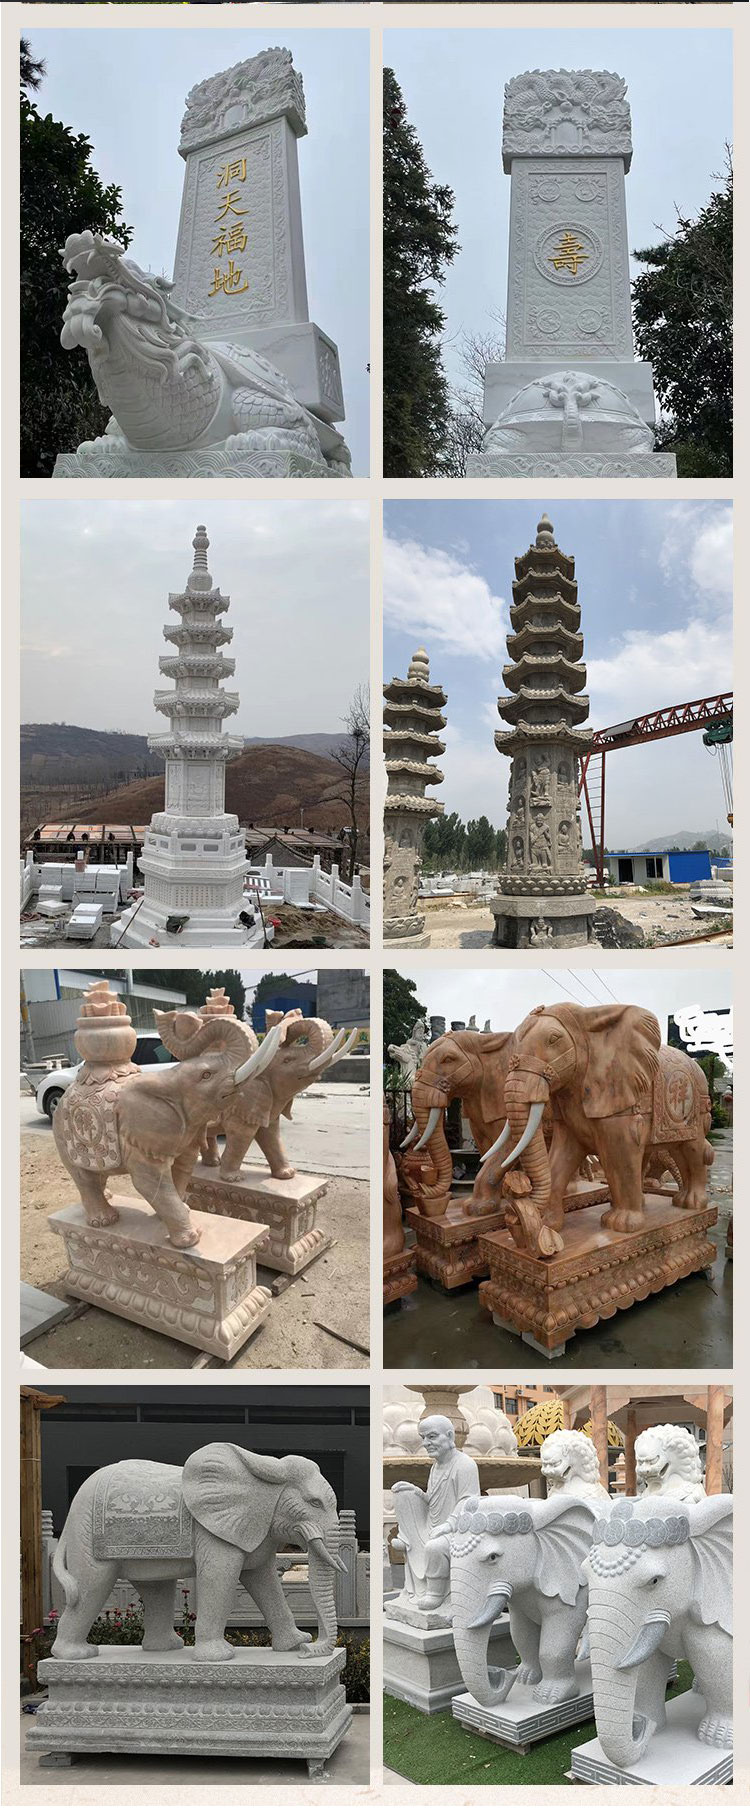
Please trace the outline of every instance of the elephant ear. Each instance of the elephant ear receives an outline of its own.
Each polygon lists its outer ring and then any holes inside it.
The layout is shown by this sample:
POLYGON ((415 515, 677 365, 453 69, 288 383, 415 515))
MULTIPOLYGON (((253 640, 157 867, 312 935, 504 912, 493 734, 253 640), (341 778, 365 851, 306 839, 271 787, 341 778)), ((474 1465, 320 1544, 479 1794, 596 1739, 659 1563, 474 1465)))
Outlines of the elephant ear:
POLYGON ((187 1122, 185 1111, 177 1098, 171 1097, 168 1090, 170 1070, 163 1068, 155 1073, 151 1070, 133 1077, 121 1091, 118 1106, 118 1119, 120 1131, 133 1143, 139 1155, 155 1161, 173 1159, 176 1148, 184 1134, 187 1122))
POLYGON ((189 1457, 183 1469, 183 1496, 190 1513, 199 1524, 215 1536, 244 1551, 253 1551, 270 1532, 280 1493, 295 1478, 290 1468, 294 1460, 257 1454, 232 1444, 216 1443, 201 1448, 189 1457))
POLYGON ((505 1118, 504 1088, 515 1032, 486 1034, 481 1033, 472 1040, 476 1042, 482 1073, 479 1108, 483 1123, 487 1125, 505 1118))
POLYGON ((590 1548, 593 1526, 598 1510, 598 1505, 573 1496, 558 1494, 539 1504, 531 1504, 538 1551, 538 1565, 534 1581, 543 1596, 558 1598, 567 1605, 574 1605, 582 1584, 581 1565, 590 1548))
POLYGON ((568 1031, 576 1045, 578 1077, 581 1081, 581 1102, 587 1118, 605 1118, 629 1111, 639 1103, 650 1108, 661 1045, 661 1034, 657 1017, 640 1007, 616 1004, 589 1008, 563 1004, 546 1008, 568 1031))
POLYGON ((733 1496, 723 1494, 708 1497, 689 1506, 690 1540, 695 1566, 695 1592, 692 1614, 703 1625, 718 1624, 728 1635, 732 1632, 733 1496))

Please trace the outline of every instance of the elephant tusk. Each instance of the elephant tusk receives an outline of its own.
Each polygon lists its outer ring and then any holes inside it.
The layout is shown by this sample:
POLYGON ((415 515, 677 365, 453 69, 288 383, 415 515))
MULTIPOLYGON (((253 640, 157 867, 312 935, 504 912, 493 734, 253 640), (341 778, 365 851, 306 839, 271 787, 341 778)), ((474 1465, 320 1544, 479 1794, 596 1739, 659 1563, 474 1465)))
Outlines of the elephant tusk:
POLYGON ((257 1050, 234 1072, 234 1085, 239 1086, 252 1075, 256 1077, 268 1066, 275 1054, 284 1031, 284 1024, 280 1023, 273 1027, 267 1034, 257 1050))
POLYGON ((333 1569, 346 1575, 346 1567, 342 1560, 333 1554, 326 1545, 323 1539, 318 1537, 308 1540, 308 1549, 314 1552, 321 1562, 333 1569))
POLYGON ((341 1029, 326 1048, 309 1062, 307 1072, 313 1072, 326 1065, 331 1061, 346 1035, 345 1029, 341 1029))
POLYGON ((545 1107, 544 1102, 536 1102, 530 1106, 528 1121, 522 1137, 501 1166, 504 1172, 521 1155, 531 1142, 539 1127, 543 1116, 545 1107))
POLYGON ((400 1146, 400 1150, 405 1150, 411 1145, 419 1134, 419 1124, 415 1121, 400 1146))
POLYGON ((430 1140, 436 1129, 441 1117, 441 1107, 432 1107, 430 1110, 427 1125, 423 1134, 415 1146, 415 1154, 430 1140))
POLYGON ((487 1151, 480 1157, 480 1166, 485 1163, 497 1153, 499 1152, 506 1142, 510 1134, 510 1122, 506 1118, 506 1122, 499 1136, 487 1151))
POLYGON ((480 1628, 491 1624, 502 1613, 513 1593, 513 1586, 509 1583, 503 1583, 492 1590, 488 1596, 483 1608, 474 1620, 468 1623, 468 1630, 480 1628))
POLYGON ((354 1046, 357 1040, 359 1033, 358 1027, 355 1027, 344 1044, 332 1059, 334 1065, 346 1056, 354 1046))
POLYGON ((659 1646, 664 1633, 671 1623, 671 1613, 667 1610, 658 1610, 646 1617, 640 1630, 625 1657, 618 1662, 617 1669, 621 1671, 639 1665, 655 1653, 659 1646))

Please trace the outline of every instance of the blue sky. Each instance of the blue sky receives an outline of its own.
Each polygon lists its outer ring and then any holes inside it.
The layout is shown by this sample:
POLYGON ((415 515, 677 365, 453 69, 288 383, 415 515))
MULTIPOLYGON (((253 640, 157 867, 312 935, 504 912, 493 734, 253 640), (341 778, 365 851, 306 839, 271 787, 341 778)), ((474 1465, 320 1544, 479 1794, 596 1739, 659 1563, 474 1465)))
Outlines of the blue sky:
POLYGON ((299 164, 310 317, 338 343, 347 415, 344 431, 353 453, 353 472, 366 475, 369 463, 368 385, 369 331, 369 36, 366 30, 318 31, 293 29, 280 22, 265 30, 201 28, 199 20, 189 29, 54 30, 36 26, 31 14, 26 27, 34 55, 46 59, 47 73, 36 104, 93 142, 92 162, 102 181, 122 186, 124 220, 136 230, 129 251, 142 266, 171 277, 185 168, 177 149, 185 98, 193 84, 280 41, 291 51, 306 88, 308 136, 299 141, 299 164))
POLYGON ((492 330, 492 312, 505 310, 510 179, 501 172, 503 88, 509 77, 529 69, 586 68, 614 70, 627 80, 631 108, 634 154, 626 185, 630 247, 644 248, 675 228, 675 205, 688 217, 705 204, 724 161, 724 143, 732 138, 732 71, 731 32, 725 29, 518 29, 505 22, 496 29, 386 30, 384 60, 393 68, 434 178, 454 188, 460 251, 439 294, 446 313, 445 364, 451 379, 461 379, 460 335, 492 330))
MULTIPOLYGON (((494 748, 493 731, 504 726, 497 713, 515 558, 532 543, 541 512, 550 515, 560 549, 575 557, 593 727, 603 727, 642 712, 711 695, 732 685, 732 506, 723 502, 513 500, 464 502, 447 499, 434 502, 385 502, 384 613, 384 678, 405 674, 411 653, 422 643, 430 655, 432 677, 447 691, 446 751, 440 762, 446 781, 434 794, 465 819, 485 813, 504 827, 509 763, 494 748)), ((625 751, 607 761, 607 838, 609 847, 629 848, 686 829, 705 831, 726 825, 717 760, 703 747, 700 732, 625 751)))
POLYGON ((467 1022, 473 1012, 481 1029, 488 1017, 494 1030, 504 1030, 519 1024, 539 1003, 560 1003, 571 998, 586 1006, 608 1002, 612 993, 618 1002, 640 1005, 657 1015, 665 1040, 669 1014, 697 1005, 708 1011, 724 1010, 732 1004, 731 980, 725 968, 720 973, 697 968, 603 967, 600 974, 596 969, 578 968, 572 971, 556 966, 546 971, 527 967, 522 971, 490 969, 446 969, 405 967, 399 962, 399 971, 416 981, 418 998, 430 1014, 467 1022))

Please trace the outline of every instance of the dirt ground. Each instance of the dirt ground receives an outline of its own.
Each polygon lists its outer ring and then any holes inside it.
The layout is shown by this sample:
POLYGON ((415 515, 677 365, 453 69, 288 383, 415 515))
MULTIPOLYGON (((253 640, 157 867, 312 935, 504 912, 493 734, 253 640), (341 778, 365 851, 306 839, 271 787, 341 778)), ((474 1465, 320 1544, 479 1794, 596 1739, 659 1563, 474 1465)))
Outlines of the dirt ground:
MULTIPOLYGON (((610 904, 621 914, 644 931, 647 947, 656 947, 685 938, 710 938, 712 947, 732 947, 732 932, 713 938, 711 923, 702 923, 694 917, 687 897, 679 892, 674 895, 651 895, 623 894, 613 891, 602 902, 610 904)), ((424 910, 431 948, 489 948, 492 944, 494 921, 490 908, 470 903, 421 900, 420 909, 424 910)))
MULTIPOLYGON (((369 1181, 335 1174, 318 1209, 317 1223, 335 1239, 330 1249, 275 1298, 266 1322, 230 1365, 234 1369, 365 1368, 369 1356, 356 1346, 368 1344, 369 1308, 369 1181)), ((48 1368, 192 1368, 199 1353, 187 1345, 72 1300, 73 1316, 26 1345, 26 1355, 48 1368)), ((60 1237, 48 1227, 48 1214, 73 1200, 72 1182, 59 1161, 49 1127, 25 1130, 21 1144, 21 1279, 64 1300, 64 1250, 60 1237)), ((258 1281, 269 1287, 281 1279, 258 1265, 258 1281)), ((127 1175, 116 1181, 117 1193, 135 1193, 127 1175)))
MULTIPOLYGON (((293 905, 283 904, 267 907, 266 915, 279 921, 271 946, 282 948, 328 947, 333 948, 355 947, 364 948, 369 946, 369 933, 332 912, 303 910, 293 905)), ((21 917, 20 938, 22 947, 59 947, 66 919, 49 919, 30 911, 21 917)), ((78 944, 72 941, 66 944, 72 948, 110 948, 111 917, 106 917, 94 938, 78 944)), ((179 947, 179 938, 170 938, 170 946, 179 947)))

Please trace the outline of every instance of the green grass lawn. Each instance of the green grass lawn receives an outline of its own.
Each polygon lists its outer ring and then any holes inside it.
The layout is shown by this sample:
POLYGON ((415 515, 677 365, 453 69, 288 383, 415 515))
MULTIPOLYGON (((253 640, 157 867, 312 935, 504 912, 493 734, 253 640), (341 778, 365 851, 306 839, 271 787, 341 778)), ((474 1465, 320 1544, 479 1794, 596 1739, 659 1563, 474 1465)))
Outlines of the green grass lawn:
MULTIPOLYGON (((384 1698, 384 1764, 413 1783, 425 1785, 499 1785, 562 1784, 569 1768, 572 1748, 596 1737, 594 1720, 587 1720, 533 1746, 526 1757, 508 1751, 476 1733, 467 1733, 453 1718, 450 1710, 430 1717, 387 1694, 384 1698)), ((678 1665, 678 1680, 667 1693, 674 1697, 692 1686, 692 1670, 685 1661, 678 1665)))

